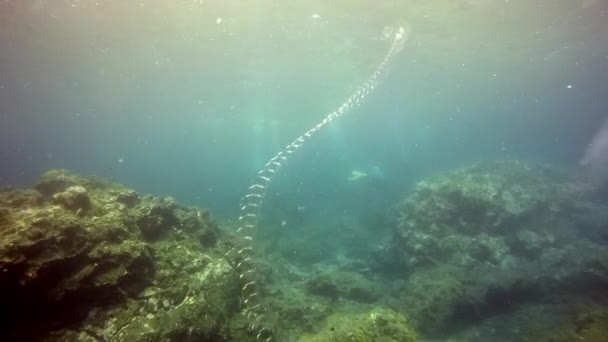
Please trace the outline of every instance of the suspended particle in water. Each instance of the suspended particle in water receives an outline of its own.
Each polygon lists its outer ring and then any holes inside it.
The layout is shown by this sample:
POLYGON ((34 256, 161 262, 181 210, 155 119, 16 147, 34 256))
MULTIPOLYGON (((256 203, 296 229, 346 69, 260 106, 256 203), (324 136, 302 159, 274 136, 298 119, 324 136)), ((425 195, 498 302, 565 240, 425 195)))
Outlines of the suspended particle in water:
POLYGON ((383 29, 383 31, 380 39, 383 40, 385 40, 392 36, 393 32, 394 32, 394 28, 390 26, 385 26, 383 29))

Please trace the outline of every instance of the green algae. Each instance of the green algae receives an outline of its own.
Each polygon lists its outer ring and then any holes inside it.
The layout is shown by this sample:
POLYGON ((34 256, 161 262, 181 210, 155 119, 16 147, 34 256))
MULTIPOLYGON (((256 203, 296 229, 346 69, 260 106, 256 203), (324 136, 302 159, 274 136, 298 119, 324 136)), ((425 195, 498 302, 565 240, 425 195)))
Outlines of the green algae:
POLYGON ((418 341, 417 335, 408 322, 403 316, 392 310, 376 308, 368 312, 358 314, 350 313, 337 313, 329 316, 325 322, 321 331, 315 334, 305 335, 298 340, 301 342, 323 342, 327 341, 346 342, 387 342, 391 341, 398 342, 411 342, 418 341))
POLYGON ((34 190, 13 190, 0 192, 0 297, 2 316, 11 318, 2 323, 1 335, 3 340, 30 339, 56 341, 146 341, 231 340, 231 320, 239 311, 237 276, 232 267, 223 257, 224 252, 216 242, 218 231, 206 211, 182 206, 171 199, 140 196, 132 190, 102 180, 80 177, 59 169, 44 174, 34 190), (33 313, 26 308, 41 308, 33 313))
MULTIPOLYGON (((602 228, 605 206, 592 201, 592 187, 546 165, 530 165, 516 160, 490 163, 481 163, 421 182, 414 188, 413 193, 398 205, 394 239, 388 255, 396 258, 385 263, 391 272, 401 272, 404 278, 396 290, 399 304, 397 308, 412 318, 412 324, 430 337, 443 338, 467 329, 471 326, 482 325, 491 318, 518 312, 523 307, 533 306, 544 307, 548 302, 559 301, 564 306, 581 296, 605 297, 601 288, 608 283, 608 269, 604 267, 606 249, 601 239, 594 238, 602 228), (596 217, 592 219, 580 220, 584 217, 596 217)), ((522 333, 526 331, 525 321, 519 329, 522 333)))
MULTIPOLYGON (((415 329, 428 335, 424 337, 477 336, 466 328, 545 300, 568 302, 572 296, 601 298, 607 272, 605 249, 571 228, 592 230, 606 220, 586 214, 598 207, 582 199, 587 188, 543 167, 537 168, 520 163, 501 163, 493 165, 478 165, 421 183, 410 197, 398 205, 393 246, 376 251, 382 254, 375 260, 348 260, 341 264, 322 263, 308 268, 303 263, 294 263, 279 252, 255 247, 251 255, 259 285, 259 293, 267 310, 263 323, 274 328, 275 341, 414 341, 418 338, 415 329), (391 278, 381 278, 382 260, 390 260, 391 278), (581 216, 587 217, 580 227, 571 225, 581 216)), ((241 245, 239 238, 215 225, 208 210, 184 207, 171 198, 145 196, 117 184, 76 176, 59 170, 45 174, 35 190, 0 190, 0 292, 3 314, 12 316, 2 325, 2 340, 79 341, 257 341, 252 324, 241 304, 239 275, 225 252, 241 245), (41 307, 35 314, 21 308, 41 307)), ((593 323, 576 325, 595 332, 593 323)), ((532 336, 521 323, 521 336, 532 336)), ((600 315, 591 315, 594 321, 603 322, 600 315)))

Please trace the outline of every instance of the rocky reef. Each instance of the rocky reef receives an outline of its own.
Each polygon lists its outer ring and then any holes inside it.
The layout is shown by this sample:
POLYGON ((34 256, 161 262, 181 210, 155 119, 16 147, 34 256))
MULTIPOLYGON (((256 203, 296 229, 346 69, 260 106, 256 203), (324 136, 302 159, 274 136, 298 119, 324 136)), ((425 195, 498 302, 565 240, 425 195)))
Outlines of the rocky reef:
MULTIPOLYGON (((214 223, 208 211, 179 205, 174 199, 140 195, 135 191, 101 179, 77 176, 64 170, 52 170, 43 175, 33 189, 0 189, 0 316, 0 341, 7 341, 236 341, 259 341, 251 328, 252 323, 243 310, 238 272, 227 256, 227 251, 241 248, 232 226, 221 227, 214 223)), ((260 281, 260 294, 268 308, 267 316, 275 335, 274 341, 415 341, 417 336, 407 318, 382 303, 382 285, 353 270, 335 268, 304 272, 278 255, 264 252, 263 243, 252 256, 260 281)))
POLYGON ((369 341, 388 342, 396 341, 403 342, 411 342, 418 341, 417 335, 404 317, 395 311, 383 309, 373 309, 372 311, 356 314, 352 313, 348 314, 340 313, 332 315, 327 319, 321 331, 313 335, 305 335, 299 340, 303 342, 324 342, 328 341, 343 342, 365 342, 369 341))
POLYGON ((172 199, 138 195, 135 191, 97 179, 79 177, 61 170, 54 170, 44 174, 32 190, 7 190, 0 192, 0 316, 5 317, 0 324, 0 340, 81 341, 173 341, 230 340, 235 334, 230 318, 235 316, 239 308, 236 276, 231 266, 222 256, 222 246, 218 244, 218 230, 207 211, 181 206, 172 199))
MULTIPOLYGON (((272 328, 275 341, 379 341, 464 340, 537 341, 606 340, 608 318, 608 206, 595 196, 594 187, 552 167, 511 161, 478 164, 422 181, 380 221, 357 223, 351 217, 339 218, 340 226, 329 222, 310 228, 285 232, 282 242, 275 238, 264 239, 264 234, 281 232, 260 227, 250 257, 256 273, 260 301, 265 307, 265 324, 272 328), (334 252, 328 253, 327 232, 333 233, 334 252)), ((243 248, 230 222, 218 226, 206 210, 179 205, 174 199, 141 195, 131 189, 99 179, 82 177, 57 169, 44 174, 32 189, 0 189, 0 315, 0 341, 258 341, 243 305, 240 278, 226 252, 243 248)))
POLYGON ((589 302, 608 304, 608 233, 608 207, 593 199, 593 187, 549 166, 512 161, 479 164, 418 183, 411 194, 396 206, 397 218, 392 242, 378 253, 379 269, 395 278, 395 308, 411 317, 416 327, 433 338, 457 337, 465 339, 500 338, 506 340, 520 340, 538 330, 546 330, 557 322, 572 323, 572 317, 583 314, 589 302), (468 328, 488 321, 497 335, 468 328), (514 322, 508 330, 507 320, 527 317, 521 322, 514 322), (534 327, 529 324, 534 319, 540 326, 534 327))
POLYGON ((317 272, 303 272, 296 266, 274 259, 273 264, 273 278, 268 287, 269 296, 268 307, 281 318, 279 323, 282 333, 278 341, 336 341, 340 342, 355 341, 359 342, 384 341, 418 341, 418 334, 413 327, 411 320, 406 316, 388 308, 387 303, 383 301, 382 284, 365 277, 357 272, 342 270, 336 267, 332 270, 327 269, 317 272))

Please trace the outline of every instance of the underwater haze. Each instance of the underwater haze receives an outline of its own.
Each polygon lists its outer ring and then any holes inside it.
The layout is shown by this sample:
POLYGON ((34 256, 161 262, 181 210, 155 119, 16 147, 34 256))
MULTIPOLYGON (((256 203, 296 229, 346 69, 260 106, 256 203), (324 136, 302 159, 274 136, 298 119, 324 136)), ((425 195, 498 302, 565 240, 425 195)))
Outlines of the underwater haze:
MULTIPOLYGON (((122 197, 111 191, 94 193, 86 181, 74 180, 65 192, 47 190, 48 170, 65 170, 53 182, 65 182, 65 174, 99 178, 184 206, 208 209, 214 239, 205 240, 202 259, 225 255, 241 291, 222 317, 253 316, 254 323, 240 335, 227 328, 220 333, 156 334, 157 340, 341 341, 357 341, 456 340, 479 341, 568 341, 579 336, 598 342, 608 335, 608 296, 601 291, 608 283, 608 183, 608 2, 601 0, 326 0, 290 1, 268 0, 0 0, 0 189, 7 193, 32 186, 46 198, 41 202, 76 210, 75 220, 86 220, 88 210, 122 197), (396 329, 344 333, 350 325, 365 327, 368 318, 380 317, 396 329), (87 190, 92 204, 76 208, 71 205, 87 190), (62 200, 64 192, 77 199, 62 200), (204 248, 227 249, 208 253, 204 248)), ((33 337, 51 342, 53 331, 87 325, 92 316, 66 315, 66 321, 49 323, 33 337)), ((0 227, 26 222, 12 201, 4 220, 0 209, 0 227)), ((156 249, 157 229, 145 228, 137 221, 145 243, 156 249)), ((0 333, 0 338, 26 339, 29 326, 21 321, 19 331, 0 333)), ((97 341, 139 340, 135 338, 97 332, 97 341)), ((167 223, 187 225, 181 213, 167 223)), ((154 214, 155 203, 142 207, 140 213, 154 214)), ((208 218, 197 209, 191 213, 198 221, 208 218)))
POLYGON ((401 188, 426 173, 480 159, 513 156, 576 163, 606 113, 607 31, 605 3, 580 1, 347 1, 341 2, 215 1, 4 1, 0 4, 1 80, 0 90, 2 186, 27 185, 49 168, 62 168, 122 181, 141 191, 172 196, 186 203, 209 206, 220 216, 230 216, 249 181, 268 158, 339 105, 371 71, 384 54, 388 42, 383 40, 383 29, 405 19, 412 27, 411 40, 395 61, 385 86, 354 114, 331 127, 313 142, 286 171, 295 184, 305 184, 299 199, 304 202, 316 193, 328 196, 324 201, 341 202, 340 193, 352 169, 379 167, 388 181, 401 188))

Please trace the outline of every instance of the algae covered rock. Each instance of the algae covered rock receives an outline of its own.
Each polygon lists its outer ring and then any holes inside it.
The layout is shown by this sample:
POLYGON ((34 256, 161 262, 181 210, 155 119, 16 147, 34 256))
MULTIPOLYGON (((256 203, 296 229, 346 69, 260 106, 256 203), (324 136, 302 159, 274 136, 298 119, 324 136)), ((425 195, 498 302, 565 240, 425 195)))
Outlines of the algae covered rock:
MULTIPOLYGON (((398 206, 400 211, 394 244, 396 254, 401 262, 411 268, 424 264, 457 260, 463 266, 491 263, 498 266, 517 242, 514 236, 527 227, 534 227, 537 234, 545 234, 537 230, 549 228, 555 220, 569 215, 576 204, 576 199, 589 189, 583 184, 574 182, 565 175, 547 166, 539 165, 531 166, 524 163, 512 161, 478 164, 432 180, 419 182, 411 195, 398 206)), ((521 233, 520 238, 530 238, 531 234, 521 233)), ((546 239, 551 245, 555 240, 546 239)))
POLYGON ((290 281, 274 287, 268 299, 267 303, 269 310, 273 312, 279 320, 282 335, 276 336, 276 340, 293 340, 304 333, 310 333, 315 331, 323 322, 326 318, 338 309, 335 302, 322 297, 312 296, 302 287, 290 281))
POLYGON ((36 206, 42 205, 44 202, 44 198, 42 194, 38 191, 30 189, 18 190, 8 190, 0 191, 0 200, 3 204, 3 206, 13 208, 20 208, 36 206))
POLYGON ((467 299, 464 293, 466 288, 462 282, 452 275, 452 270, 440 268, 418 272, 411 276, 407 281, 399 299, 400 303, 407 308, 408 315, 412 318, 412 323, 417 327, 423 331, 431 331, 444 328, 446 321, 450 320, 454 315, 459 304, 467 299))
POLYGON ((135 207, 136 211, 136 215, 135 222, 145 240, 153 241, 164 238, 176 231, 183 231, 195 236, 199 239, 200 243, 207 247, 215 245, 217 238, 214 233, 216 229, 211 220, 209 213, 204 210, 192 210, 178 205, 172 197, 158 198, 147 196, 135 207))
POLYGON ((124 204, 127 208, 131 208, 140 203, 141 199, 139 195, 136 191, 126 189, 128 190, 122 191, 121 191, 115 194, 116 200, 118 202, 124 204))
POLYGON ((37 183, 34 188, 46 197, 50 197, 57 193, 65 191, 68 187, 77 185, 83 183, 84 179, 76 175, 70 173, 66 170, 62 169, 55 169, 47 172, 42 175, 37 183))
POLYGON ((378 285, 358 273, 346 271, 328 271, 321 272, 311 278, 307 283, 308 291, 313 294, 326 297, 333 299, 344 298, 359 302, 375 302, 381 295, 378 285))
MULTIPOLYGON (((174 272, 170 282, 167 278, 159 283, 152 284, 141 293, 138 299, 106 310, 91 310, 83 323, 84 330, 98 336, 104 336, 113 341, 175 341, 230 340, 230 333, 227 323, 234 310, 227 299, 238 295, 238 289, 233 269, 223 260, 210 261, 206 260, 194 260, 190 270, 199 269, 190 275, 174 272)), ((55 332, 56 337, 67 337, 74 332, 67 329, 61 333, 55 332)))
POLYGON ((81 186, 69 186, 66 190, 62 192, 56 193, 52 196, 54 202, 63 206, 67 209, 79 213, 91 209, 91 200, 85 188, 81 186))
POLYGON ((86 307, 102 306, 123 300, 134 295, 150 282, 153 271, 151 250, 132 233, 118 220, 103 220, 95 221, 83 220, 73 212, 60 206, 54 206, 49 201, 48 205, 20 210, 16 208, 12 210, 8 221, 0 225, 2 236, 0 240, 0 299, 3 316, 10 318, 2 323, 12 327, 16 336, 33 333, 28 325, 47 321, 48 326, 43 328, 51 330, 60 326, 65 321, 77 320, 86 307), (31 307, 39 308, 32 313, 31 307))
POLYGON ((136 222, 144 238, 148 240, 154 240, 162 238, 178 225, 179 222, 174 212, 176 205, 175 201, 171 198, 154 198, 140 208, 140 211, 145 213, 137 218, 136 222))
POLYGON ((237 276, 232 267, 223 257, 224 253, 217 244, 217 230, 206 211, 182 206, 170 199, 161 199, 148 196, 140 197, 135 191, 101 180, 81 177, 59 170, 44 174, 34 190, 0 190, 0 315, 5 318, 0 323, 0 340, 83 341, 169 341, 231 340, 230 321, 239 309, 239 290, 237 276))
POLYGON ((412 322, 418 329, 432 337, 446 338, 437 332, 446 334, 481 322, 491 317, 515 312, 523 306, 535 305, 542 306, 547 302, 565 302, 580 297, 608 300, 603 288, 608 284, 608 245, 599 232, 605 229, 605 220, 588 218, 593 217, 605 217, 606 208, 604 204, 593 202, 589 186, 546 165, 531 165, 514 161, 477 164, 477 165, 419 183, 410 196, 398 205, 398 216, 391 248, 381 260, 393 259, 386 267, 394 273, 400 273, 404 284, 396 290, 399 310, 413 318, 412 322))
POLYGON ((394 311, 386 309, 377 308, 368 312, 359 314, 349 313, 337 313, 328 317, 319 333, 306 335, 299 339, 300 342, 324 342, 328 341, 343 342, 409 342, 418 341, 417 335, 403 316, 394 311))

